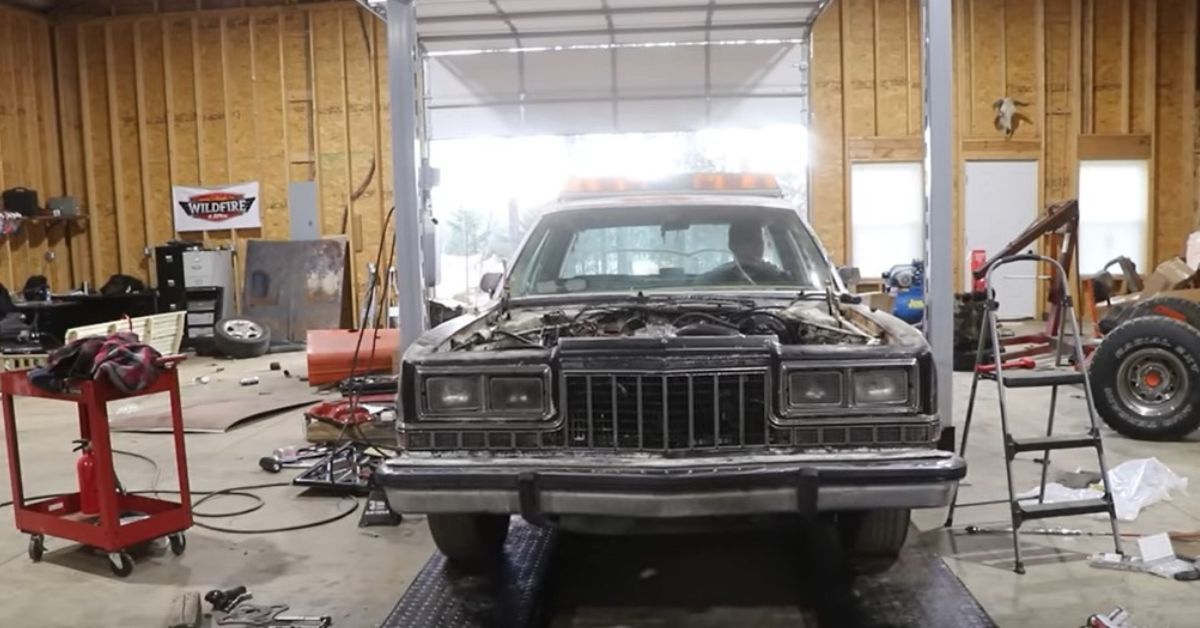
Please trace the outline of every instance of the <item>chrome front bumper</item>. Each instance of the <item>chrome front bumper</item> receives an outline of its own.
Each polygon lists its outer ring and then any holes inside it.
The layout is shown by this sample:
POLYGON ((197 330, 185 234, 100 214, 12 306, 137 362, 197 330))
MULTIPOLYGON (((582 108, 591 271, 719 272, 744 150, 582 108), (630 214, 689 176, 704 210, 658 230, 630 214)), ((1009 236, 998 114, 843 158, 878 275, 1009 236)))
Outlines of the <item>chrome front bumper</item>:
POLYGON ((518 513, 536 524, 546 515, 584 515, 648 518, 666 518, 898 508, 932 508, 948 505, 959 480, 966 475, 965 461, 952 453, 926 449, 912 450, 864 451, 674 458, 632 455, 562 454, 518 457, 454 454, 405 454, 385 462, 376 472, 376 483, 385 488, 392 510, 404 513, 518 513))

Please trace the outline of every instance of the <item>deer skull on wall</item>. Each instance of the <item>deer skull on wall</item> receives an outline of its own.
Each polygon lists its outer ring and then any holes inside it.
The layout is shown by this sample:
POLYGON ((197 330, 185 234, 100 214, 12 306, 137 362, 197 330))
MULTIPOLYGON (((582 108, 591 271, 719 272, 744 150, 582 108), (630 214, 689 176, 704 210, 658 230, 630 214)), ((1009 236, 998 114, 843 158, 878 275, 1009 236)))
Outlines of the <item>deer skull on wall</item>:
POLYGON ((994 123, 997 130, 1004 132, 1006 138, 1011 138, 1021 123, 1033 123, 1028 117, 1018 111, 1018 107, 1026 107, 1028 103, 1016 100, 1010 97, 1004 97, 996 100, 993 104, 996 114, 994 123))

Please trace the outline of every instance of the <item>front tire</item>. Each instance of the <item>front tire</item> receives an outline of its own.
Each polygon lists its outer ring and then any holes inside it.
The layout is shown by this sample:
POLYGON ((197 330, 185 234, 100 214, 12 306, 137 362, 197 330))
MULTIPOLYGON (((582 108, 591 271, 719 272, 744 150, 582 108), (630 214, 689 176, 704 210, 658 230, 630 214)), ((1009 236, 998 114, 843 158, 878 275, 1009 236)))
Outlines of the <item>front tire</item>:
POLYGON ((906 541, 910 523, 910 509, 880 509, 860 512, 852 512, 840 513, 838 517, 839 530, 845 553, 854 571, 861 574, 876 574, 887 570, 896 562, 906 541))
POLYGON ((1123 323, 1106 336, 1093 355, 1089 371, 1093 398, 1098 413, 1111 428, 1128 437, 1145 440, 1177 440, 1200 427, 1200 331, 1186 323, 1162 316, 1143 316, 1123 323))
POLYGON ((454 567, 467 572, 481 572, 493 565, 501 553, 509 529, 509 516, 492 514, 459 514, 429 514, 427 518, 428 526, 436 546, 454 567))

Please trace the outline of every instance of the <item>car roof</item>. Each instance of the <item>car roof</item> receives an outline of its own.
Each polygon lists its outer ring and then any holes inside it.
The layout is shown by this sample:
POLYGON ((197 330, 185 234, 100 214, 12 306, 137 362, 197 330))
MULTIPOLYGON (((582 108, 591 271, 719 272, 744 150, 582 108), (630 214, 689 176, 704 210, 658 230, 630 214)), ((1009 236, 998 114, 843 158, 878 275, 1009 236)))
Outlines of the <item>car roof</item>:
POLYGON ((717 193, 629 193, 560 201, 547 207, 543 215, 549 215, 596 209, 638 207, 651 205, 661 207, 747 207, 798 212, 797 208, 781 198, 761 195, 717 193))

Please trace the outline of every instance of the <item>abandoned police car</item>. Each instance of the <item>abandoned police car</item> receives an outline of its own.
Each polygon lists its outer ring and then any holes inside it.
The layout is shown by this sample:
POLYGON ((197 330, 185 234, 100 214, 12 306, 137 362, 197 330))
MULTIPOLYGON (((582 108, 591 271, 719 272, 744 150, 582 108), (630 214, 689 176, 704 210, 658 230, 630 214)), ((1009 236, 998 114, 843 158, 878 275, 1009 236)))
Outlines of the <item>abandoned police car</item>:
POLYGON ((528 235, 508 272, 481 282, 497 298, 479 313, 459 317, 424 334, 408 349, 402 362, 399 437, 404 453, 384 463, 376 476, 397 512, 426 513, 436 546, 460 568, 484 567, 502 548, 512 513, 535 524, 612 532, 648 526, 677 530, 694 523, 735 524, 748 516, 789 514, 836 524, 848 555, 866 567, 891 564, 905 539, 911 509, 946 505, 966 469, 961 458, 935 448, 940 432, 930 351, 922 334, 888 314, 872 311, 846 292, 824 251, 797 211, 783 201, 769 176, 694 175, 688 193, 643 191, 623 182, 590 182, 546 212, 528 235), (590 193, 609 186, 618 193, 590 193))

